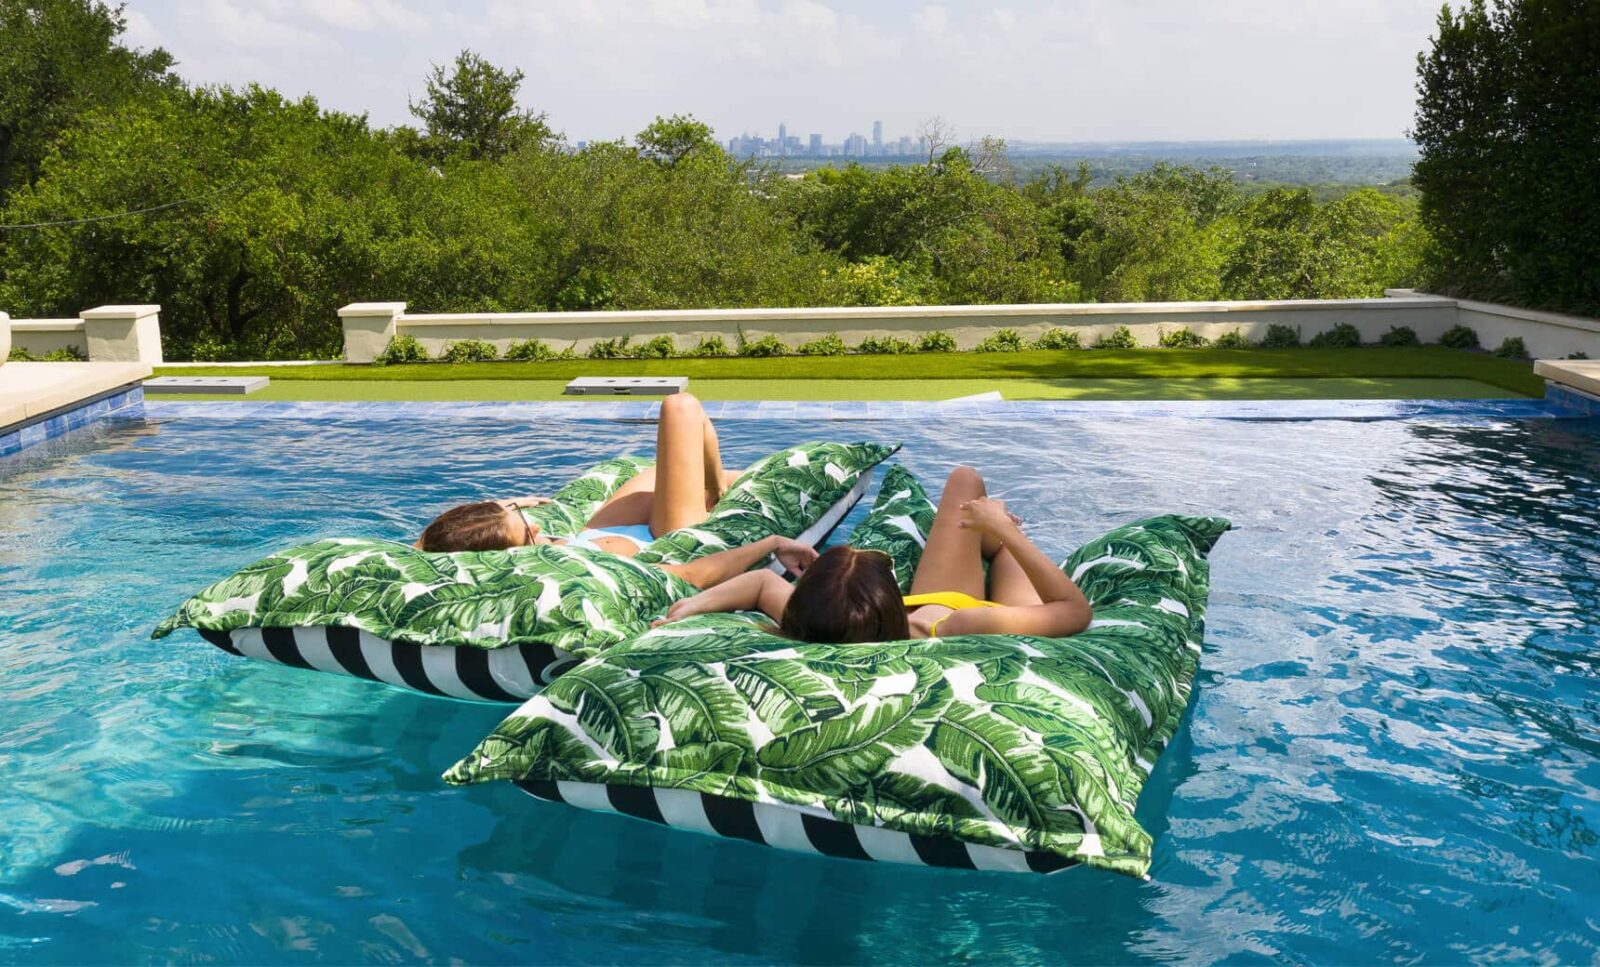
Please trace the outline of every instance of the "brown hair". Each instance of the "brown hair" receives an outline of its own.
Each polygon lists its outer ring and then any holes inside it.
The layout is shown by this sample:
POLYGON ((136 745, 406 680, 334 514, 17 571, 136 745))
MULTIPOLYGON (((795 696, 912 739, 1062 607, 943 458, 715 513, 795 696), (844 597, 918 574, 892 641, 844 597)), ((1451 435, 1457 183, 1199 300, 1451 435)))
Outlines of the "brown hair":
POLYGON ((910 637, 907 614, 889 556, 879 551, 860 551, 841 545, 825 552, 804 571, 795 585, 778 627, 781 635, 801 641, 821 643, 848 643, 904 640, 910 637))
POLYGON ((444 552, 501 550, 513 546, 506 531, 505 506, 497 501, 481 501, 457 506, 440 515, 426 527, 421 536, 419 547, 426 552, 444 552))

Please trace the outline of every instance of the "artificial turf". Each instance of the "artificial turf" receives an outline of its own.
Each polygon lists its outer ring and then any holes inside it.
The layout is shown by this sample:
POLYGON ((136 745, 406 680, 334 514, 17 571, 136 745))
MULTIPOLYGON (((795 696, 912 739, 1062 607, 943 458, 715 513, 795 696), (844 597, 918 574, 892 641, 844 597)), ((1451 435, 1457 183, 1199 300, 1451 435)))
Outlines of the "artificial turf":
MULTIPOLYGON (((1217 378, 1168 379, 972 380, 691 380, 690 389, 705 400, 938 400, 999 390, 1005 399, 1160 400, 1211 399, 1471 399, 1505 397, 1509 391, 1479 381, 1451 378, 1373 378, 1351 379, 1309 378, 1217 378)), ((564 383, 558 380, 441 380, 408 382, 369 380, 275 380, 267 387, 246 397, 253 400, 344 401, 550 400, 607 401, 618 397, 562 397, 564 383)), ((183 400, 240 400, 240 396, 184 395, 161 398, 183 400)))
MULTIPOLYGON (((710 381, 775 381, 820 380, 884 381, 975 380, 1004 393, 1007 381, 1065 380, 1332 379, 1359 380, 1432 378, 1477 381, 1525 396, 1543 395, 1543 381, 1532 373, 1531 362, 1433 346, 1397 348, 1317 349, 1027 351, 1015 353, 969 353, 819 357, 597 360, 577 359, 542 362, 437 363, 384 366, 295 366, 158 368, 157 375, 267 375, 275 381, 393 382, 478 381, 566 381, 578 376, 688 375, 697 391, 710 381)), ((1153 386, 1130 398, 1173 398, 1146 396, 1153 386)), ((759 395, 775 398, 771 385, 759 395)))

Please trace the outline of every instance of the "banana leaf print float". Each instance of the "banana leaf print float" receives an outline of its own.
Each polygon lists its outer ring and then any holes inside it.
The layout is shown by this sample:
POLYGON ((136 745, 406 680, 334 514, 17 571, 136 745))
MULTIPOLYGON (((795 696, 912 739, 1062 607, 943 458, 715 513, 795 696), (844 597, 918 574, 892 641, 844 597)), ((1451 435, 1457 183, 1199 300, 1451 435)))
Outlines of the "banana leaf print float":
MULTIPOLYGON (((1143 877, 1151 864, 1151 838, 1133 816, 1139 792, 1184 716, 1200 657, 1209 587, 1208 553, 1229 524, 1221 518, 1161 516, 1126 525, 1080 548, 1064 564, 1096 607, 1090 629, 1066 639, 986 635, 856 645, 817 645, 778 638, 753 616, 706 615, 652 630, 584 661, 522 706, 444 776, 452 785, 509 780, 536 798, 639 818, 666 826, 825 856, 963 869, 1047 873, 1082 865, 1143 877)), ((921 511, 890 473, 862 539, 887 539, 921 511)), ((918 540, 890 542, 903 557, 921 556, 918 540)))
MULTIPOLYGON (((229 654, 295 667, 362 678, 437 696, 508 703, 526 700, 583 659, 646 632, 650 619, 697 589, 649 563, 680 563, 777 534, 818 544, 862 497, 875 467, 899 448, 882 444, 816 442, 790 447, 760 460, 734 482, 708 518, 695 526, 664 534, 633 559, 582 548, 545 544, 500 551, 429 554, 401 542, 336 537, 293 547, 246 566, 187 600, 152 633, 158 639, 186 626, 229 654)), ((651 461, 624 456, 598 464, 556 492, 551 503, 523 511, 553 537, 576 535, 598 507, 651 461)))

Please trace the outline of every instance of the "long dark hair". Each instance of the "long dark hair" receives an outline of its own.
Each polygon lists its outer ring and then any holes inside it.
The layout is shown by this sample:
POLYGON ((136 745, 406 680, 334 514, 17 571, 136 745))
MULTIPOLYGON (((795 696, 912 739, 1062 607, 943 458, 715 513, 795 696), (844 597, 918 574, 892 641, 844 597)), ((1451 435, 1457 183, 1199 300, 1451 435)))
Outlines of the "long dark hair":
POLYGON ((420 549, 427 552, 448 552, 502 550, 513 546, 506 532, 505 506, 496 501, 481 501, 452 507, 428 525, 421 535, 420 549))
POLYGON ((804 571, 795 586, 778 627, 780 634, 796 640, 819 643, 848 643, 905 640, 910 637, 907 614, 889 556, 879 551, 860 551, 841 545, 825 552, 804 571))

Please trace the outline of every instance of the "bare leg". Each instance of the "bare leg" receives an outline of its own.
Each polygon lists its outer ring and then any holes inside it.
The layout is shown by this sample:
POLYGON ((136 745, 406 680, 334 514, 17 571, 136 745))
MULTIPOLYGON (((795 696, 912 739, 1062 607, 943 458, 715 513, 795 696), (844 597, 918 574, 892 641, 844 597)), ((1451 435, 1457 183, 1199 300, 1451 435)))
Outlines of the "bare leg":
POLYGON ((707 510, 713 507, 721 497, 729 481, 725 480, 720 452, 718 435, 709 417, 704 417, 702 407, 703 425, 703 478, 705 482, 705 506, 707 510))
POLYGON ((957 467, 947 480, 922 557, 913 578, 911 594, 957 591, 982 599, 986 593, 982 565, 982 545, 978 532, 960 528, 961 503, 985 495, 983 480, 976 470, 969 467, 957 467))
POLYGON ((641 471, 624 483, 589 519, 587 526, 596 528, 649 524, 654 500, 657 476, 655 468, 651 467, 641 471))
POLYGON ((1043 603, 1033 584, 1009 550, 1002 547, 993 558, 989 573, 989 600, 1005 606, 1031 606, 1043 603))
POLYGON ((665 398, 661 404, 657 438, 655 498, 651 507, 649 523, 653 534, 659 536, 669 531, 698 523, 707 517, 707 497, 712 490, 720 493, 720 459, 714 435, 706 438, 711 429, 699 400, 690 394, 679 393, 665 398), (712 460, 716 461, 714 478, 707 479, 708 466, 712 460))

